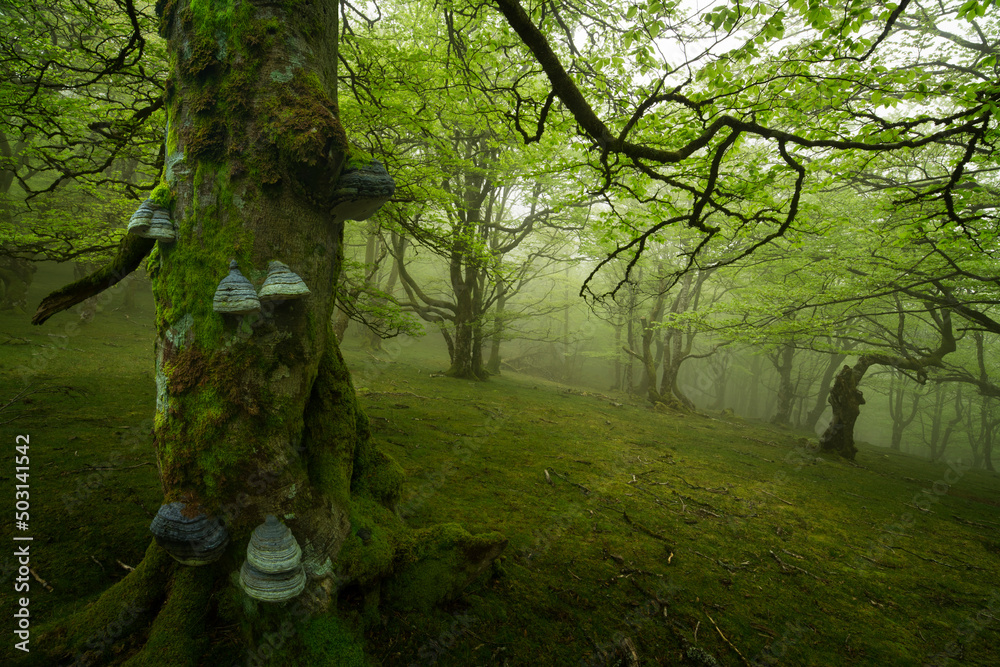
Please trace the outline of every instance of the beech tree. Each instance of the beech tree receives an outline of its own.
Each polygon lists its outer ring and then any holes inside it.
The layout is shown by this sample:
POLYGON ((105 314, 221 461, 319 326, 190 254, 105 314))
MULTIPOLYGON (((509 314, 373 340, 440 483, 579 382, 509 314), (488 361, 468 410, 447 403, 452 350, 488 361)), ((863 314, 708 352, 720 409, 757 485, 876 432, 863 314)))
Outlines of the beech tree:
MULTIPOLYGON (((324 645, 349 656, 359 652, 332 606, 338 591, 349 585, 364 591, 368 618, 376 618, 379 603, 424 608, 456 593, 499 554, 507 542, 497 533, 472 536, 455 524, 410 531, 395 512, 403 470, 376 446, 329 324, 341 264, 344 221, 332 215, 332 192, 351 150, 338 118, 336 99, 339 2, 209 2, 178 0, 157 5, 159 33, 166 41, 172 67, 164 86, 166 121, 165 167, 153 199, 170 209, 178 236, 172 244, 128 235, 107 267, 47 297, 34 317, 35 324, 118 281, 146 258, 156 304, 156 404, 154 441, 165 503, 181 502, 191 517, 200 513, 222 518, 232 541, 220 560, 200 567, 181 566, 154 541, 140 565, 93 604, 51 627, 31 657, 50 665, 88 649, 85 643, 125 607, 141 610, 124 623, 120 642, 128 646, 128 664, 195 665, 226 659, 294 619, 293 637, 280 649, 286 662, 314 666, 334 659, 314 647, 324 645), (230 575, 239 570, 250 533, 269 514, 281 516, 303 549, 309 583, 292 607, 271 608, 246 596, 230 575), (269 260, 285 261, 312 290, 309 298, 267 308, 259 315, 231 316, 213 311, 213 295, 233 258, 248 277, 259 281, 269 260), (213 627, 239 628, 231 643, 209 644, 213 627)), ((116 661, 106 648, 87 659, 116 661)))

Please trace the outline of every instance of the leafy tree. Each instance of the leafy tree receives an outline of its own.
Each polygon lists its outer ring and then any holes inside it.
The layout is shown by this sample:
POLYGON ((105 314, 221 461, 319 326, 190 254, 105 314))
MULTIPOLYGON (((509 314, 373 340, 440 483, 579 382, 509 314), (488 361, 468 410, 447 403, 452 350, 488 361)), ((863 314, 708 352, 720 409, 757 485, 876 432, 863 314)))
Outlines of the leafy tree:
MULTIPOLYGON (((122 278, 147 256, 156 304, 156 410, 154 440, 165 500, 224 518, 232 543, 222 560, 197 568, 177 564, 154 542, 139 567, 94 603, 38 641, 46 665, 73 653, 125 603, 144 610, 121 632, 131 640, 133 664, 191 664, 231 659, 233 651, 280 627, 289 617, 246 598, 232 579, 252 529, 269 513, 282 516, 304 550, 310 573, 308 590, 298 599, 297 633, 283 648, 286 662, 316 665, 338 657, 315 651, 331 636, 346 636, 330 593, 350 584, 366 592, 368 618, 376 618, 379 601, 425 607, 456 593, 503 549, 506 540, 494 533, 473 536, 454 524, 410 532, 394 510, 400 496, 402 469, 376 446, 329 326, 342 259, 344 221, 331 216, 333 188, 351 151, 339 121, 336 102, 339 3, 239 3, 191 1, 159 4, 159 31, 166 41, 172 67, 163 98, 167 121, 164 173, 153 198, 170 208, 178 233, 173 244, 128 236, 109 266, 47 298, 36 312, 35 323, 122 278), (233 258, 251 280, 260 281, 269 260, 282 259, 312 289, 308 300, 283 303, 258 315, 230 316, 213 311, 213 295, 233 258), (230 643, 210 644, 211 627, 239 628, 230 643)), ((334 650, 358 658, 357 640, 343 639, 334 650)))
POLYGON ((167 64, 162 42, 150 34, 155 23, 151 7, 126 0, 93 0, 40 5, 18 1, 5 3, 0 13, 0 30, 5 36, 0 51, 0 254, 32 260, 106 259, 120 243, 122 225, 135 205, 133 200, 152 189, 162 161, 163 87, 167 64))
MULTIPOLYGON (((670 225, 685 225, 701 232, 701 241, 689 255, 690 266, 709 245, 726 248, 725 258, 712 257, 713 264, 736 261, 784 235, 798 225, 804 196, 823 187, 832 178, 861 178, 871 166, 905 156, 937 159, 929 172, 897 172, 895 181, 885 185, 900 206, 920 208, 922 218, 989 233, 995 213, 983 207, 983 178, 989 177, 999 89, 995 86, 996 45, 989 37, 996 17, 984 17, 986 4, 974 2, 927 5, 911 0, 879 8, 856 2, 836 10, 799 0, 781 6, 724 4, 699 17, 702 27, 685 20, 677 5, 652 2, 643 9, 598 3, 552 15, 543 4, 524 7, 516 0, 497 0, 496 6, 539 65, 551 90, 589 143, 604 192, 626 191, 637 173, 645 178, 646 199, 685 203, 619 247, 609 259, 623 257, 631 268, 657 232, 670 225), (707 46, 678 56, 658 51, 656 39, 707 46), (582 55, 574 40, 575 29, 589 36, 590 52, 582 55), (956 23, 961 33, 952 34, 935 27, 946 20, 956 23), (747 147, 758 157, 747 161, 747 147), (921 48, 935 37, 934 48, 921 48)), ((523 108, 521 122, 545 129, 552 114, 550 105, 523 108)))

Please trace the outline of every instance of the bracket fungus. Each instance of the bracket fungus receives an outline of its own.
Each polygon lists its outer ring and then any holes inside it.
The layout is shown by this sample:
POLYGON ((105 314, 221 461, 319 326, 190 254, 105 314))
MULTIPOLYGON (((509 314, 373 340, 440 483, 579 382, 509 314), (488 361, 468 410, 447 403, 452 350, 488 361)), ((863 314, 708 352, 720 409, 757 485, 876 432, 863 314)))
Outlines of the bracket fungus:
POLYGON ((395 190, 395 183, 380 161, 373 160, 367 163, 349 163, 343 170, 334 188, 331 213, 336 221, 349 220, 362 221, 368 219, 391 198, 395 190))
POLYGON ((128 233, 143 237, 149 229, 153 215, 154 210, 156 207, 151 199, 147 199, 141 203, 137 209, 132 215, 127 229, 128 233))
POLYGON ((170 217, 169 212, 165 209, 159 209, 154 211, 149 228, 144 235, 147 238, 151 238, 163 242, 173 242, 176 237, 172 221, 170 217))
POLYGON ((275 300, 296 299, 309 295, 310 291, 304 281, 285 264, 276 260, 271 260, 268 265, 268 274, 258 294, 258 298, 262 301, 275 300))
POLYGON ((254 529, 247 550, 247 555, 240 572, 240 585, 250 598, 270 602, 281 602, 289 600, 299 595, 305 587, 306 577, 302 562, 302 551, 289 528, 273 515, 268 515, 263 523, 254 529))
POLYGON ((220 281, 213 298, 213 311, 226 314, 241 315, 251 314, 260 310, 260 302, 252 283, 237 269, 237 263, 234 258, 230 263, 229 273, 220 281))
POLYGON ((192 517, 185 516, 185 504, 180 501, 162 505, 150 525, 150 529, 157 543, 176 560, 184 565, 197 566, 212 563, 220 558, 229 542, 229 536, 224 526, 218 518, 199 511, 192 517))
POLYGON ((144 200, 131 217, 128 227, 128 232, 137 236, 154 239, 164 242, 173 242, 176 237, 173 224, 168 210, 154 203, 151 199, 144 200))

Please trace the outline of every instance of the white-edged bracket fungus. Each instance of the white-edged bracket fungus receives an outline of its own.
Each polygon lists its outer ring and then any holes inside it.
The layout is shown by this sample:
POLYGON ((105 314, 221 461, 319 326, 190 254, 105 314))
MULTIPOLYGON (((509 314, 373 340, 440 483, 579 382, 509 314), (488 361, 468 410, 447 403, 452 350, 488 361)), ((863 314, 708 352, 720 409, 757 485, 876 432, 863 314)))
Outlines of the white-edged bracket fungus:
POLYGON ((349 220, 363 221, 369 218, 391 198, 395 190, 395 183, 384 167, 377 159, 367 163, 348 163, 343 169, 334 189, 331 213, 335 221, 349 220))
POLYGON ((150 530, 158 544, 176 560, 184 565, 197 566, 212 563, 220 558, 229 542, 228 533, 219 519, 199 511, 192 517, 185 516, 186 505, 181 502, 172 502, 161 506, 150 525, 150 530))
POLYGON ((292 599, 300 594, 305 587, 306 577, 302 562, 302 551, 289 528, 273 515, 268 515, 263 523, 254 529, 247 550, 247 555, 240 572, 240 585, 251 598, 268 602, 282 602, 292 599))
POLYGON ((128 227, 128 233, 142 237, 155 239, 164 242, 173 242, 176 237, 173 224, 168 210, 155 204, 150 198, 141 203, 130 219, 128 227))
POLYGON ((161 242, 173 242, 176 236, 171 218, 167 210, 162 208, 154 211, 149 228, 144 235, 147 238, 155 239, 161 242))
POLYGON ((132 215, 127 229, 128 233, 143 237, 149 229, 153 215, 154 209, 157 208, 151 199, 147 199, 141 203, 137 209, 132 215))
POLYGON ((294 299, 301 298, 310 294, 310 290, 301 278, 282 262, 273 259, 268 265, 268 274, 257 296, 261 301, 294 299))
POLYGON ((230 263, 229 274, 220 281, 213 298, 213 309, 217 312, 225 314, 240 315, 251 314, 260 310, 260 302, 252 283, 237 269, 237 263, 234 258, 230 263))

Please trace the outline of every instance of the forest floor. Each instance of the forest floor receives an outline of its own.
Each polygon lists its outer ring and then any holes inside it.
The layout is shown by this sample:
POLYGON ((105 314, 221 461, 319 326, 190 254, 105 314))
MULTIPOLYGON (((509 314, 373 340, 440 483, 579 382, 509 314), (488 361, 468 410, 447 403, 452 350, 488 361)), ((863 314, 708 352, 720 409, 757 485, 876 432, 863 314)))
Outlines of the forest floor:
MULTIPOLYGON (((473 532, 499 530, 510 539, 504 556, 457 600, 429 614, 385 611, 381 625, 365 634, 373 663, 385 665, 958 665, 1000 665, 1000 475, 967 469, 956 461, 931 462, 862 444, 856 463, 816 456, 812 440, 800 433, 720 415, 682 415, 653 411, 637 399, 580 390, 514 373, 475 383, 435 376, 444 363, 391 343, 374 356, 348 344, 344 352, 378 441, 408 472, 400 510, 414 527, 457 521, 473 532)), ((20 434, 30 435, 30 515, 31 555, 30 608, 33 627, 83 607, 139 563, 149 542, 148 525, 162 498, 149 436, 154 403, 152 310, 126 311, 118 306, 115 295, 92 322, 78 327, 75 313, 60 314, 43 327, 30 327, 27 316, 0 312, 0 407, 26 387, 30 392, 0 412, 8 460, 0 471, 0 495, 12 504, 0 522, 6 540, 14 534, 14 439, 20 434)), ((13 548, 0 554, 0 608, 9 620, 16 601, 13 548)), ((0 660, 11 657, 14 639, 8 628, 0 660)), ((114 634, 95 628, 96 641, 115 642, 114 634)), ((354 600, 340 600, 347 612, 354 600)))

